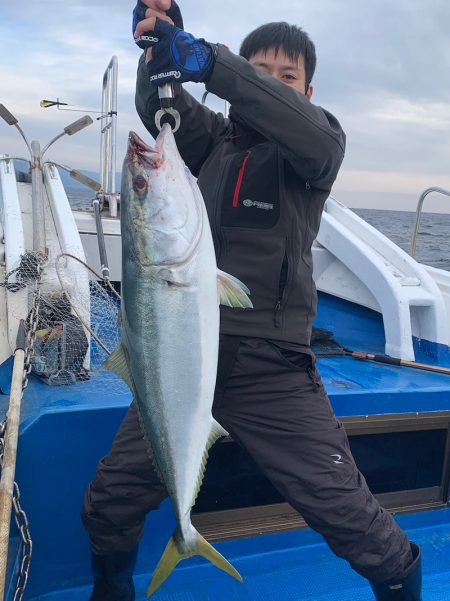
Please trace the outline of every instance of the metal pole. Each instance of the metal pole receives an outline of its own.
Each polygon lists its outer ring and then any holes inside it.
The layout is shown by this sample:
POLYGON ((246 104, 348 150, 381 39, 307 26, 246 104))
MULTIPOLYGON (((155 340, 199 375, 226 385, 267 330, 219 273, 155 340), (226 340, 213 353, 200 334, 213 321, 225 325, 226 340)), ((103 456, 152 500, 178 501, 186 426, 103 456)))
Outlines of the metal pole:
POLYGON ((422 211, 423 204, 425 199, 430 193, 435 192, 450 196, 450 191, 437 187, 429 188, 423 192, 419 200, 416 211, 416 219, 415 226, 412 238, 410 252, 410 256, 414 258, 415 257, 416 249, 417 238, 420 224, 420 220, 422 211))
POLYGON ((110 86, 111 88, 110 107, 111 117, 111 192, 113 195, 116 191, 116 183, 115 179, 116 171, 116 148, 117 126, 117 91, 118 69, 117 57, 113 56, 111 62, 112 77, 110 86))
POLYGON ((110 276, 110 272, 108 264, 105 241, 101 218, 100 209, 100 203, 98 198, 93 200, 93 204, 95 216, 99 249, 101 268, 102 275, 104 280, 109 280, 110 276))
MULTIPOLYGON (((100 156, 100 182, 102 193, 107 189, 107 179, 108 175, 107 156, 106 132, 105 128, 108 127, 108 122, 106 119, 101 121, 101 133, 100 156)), ((105 89, 103 89, 102 102, 102 117, 107 111, 107 105, 106 98, 105 89)))
POLYGON ((43 197, 43 175, 41 161, 40 143, 36 141, 32 141, 31 145, 32 153, 32 163, 31 167, 32 173, 32 205, 33 227, 33 252, 46 256, 45 215, 43 197))
POLYGON ((20 412, 23 389, 23 382, 26 338, 24 321, 22 320, 19 327, 13 368, 12 381, 5 438, 4 453, 0 486, 0 599, 4 599, 9 540, 10 526, 14 487, 17 449, 20 419, 20 412))
POLYGON ((118 67, 117 57, 113 56, 105 71, 103 79, 102 106, 102 114, 103 120, 101 130, 100 182, 102 195, 110 201, 110 213, 112 217, 117 217, 117 207, 115 194, 116 188, 116 149, 117 115, 117 89, 118 67))

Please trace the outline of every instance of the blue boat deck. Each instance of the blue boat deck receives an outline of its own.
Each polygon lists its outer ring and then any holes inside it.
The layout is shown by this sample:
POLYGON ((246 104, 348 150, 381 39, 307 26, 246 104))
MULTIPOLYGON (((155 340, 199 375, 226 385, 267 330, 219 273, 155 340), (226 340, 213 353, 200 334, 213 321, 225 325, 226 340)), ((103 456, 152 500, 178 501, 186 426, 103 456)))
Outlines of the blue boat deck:
MULTIPOLYGON (((24 396, 16 478, 21 488, 21 500, 30 520, 34 549, 29 584, 25 598, 29 601, 84 601, 88 599, 90 588, 89 545, 79 517, 85 487, 93 475, 97 462, 108 450, 115 432, 131 399, 128 388, 111 374, 105 374, 69 386, 51 387, 32 377, 24 396)), ((155 596, 155 601, 360 601, 373 599, 366 581, 354 573, 345 562, 335 557, 317 534, 307 529, 213 543, 243 575, 245 584, 239 584, 199 558, 183 562, 155 596)), ((450 412, 450 376, 360 361, 346 356, 319 358, 319 369, 337 415, 341 417, 450 412)), ((450 597, 450 508, 399 516, 398 521, 423 548, 425 580, 424 601, 447 601, 450 597)), ((339 343, 356 350, 382 353, 384 345, 383 323, 380 316, 371 311, 328 297, 321 296, 316 326, 332 330, 339 343)), ((172 532, 173 518, 170 503, 166 501, 147 521, 136 572, 137 599, 144 599, 149 578, 172 532)), ((450 366, 449 348, 433 349, 417 341, 418 360, 450 366)), ((7 395, 0 395, 0 418, 6 409, 7 395)))
MULTIPOLYGON (((365 416, 450 411, 450 375, 360 360, 346 356, 318 356, 318 367, 335 412, 340 417, 365 416)), ((50 387, 35 379, 25 393, 22 416, 22 429, 26 429, 29 423, 46 413, 127 407, 131 398, 127 387, 112 374, 105 372, 97 372, 91 381, 78 383, 70 386, 50 387)), ((316 327, 330 330, 339 344, 354 350, 383 354, 385 341, 382 317, 373 311, 321 293, 319 297, 318 313, 315 323, 316 327)), ((450 347, 415 340, 416 361, 429 364, 450 367, 450 347)), ((0 387, 9 380, 9 376, 2 375, 0 366, 0 387)), ((0 394, 0 416, 2 411, 2 403, 0 394)))
MULTIPOLYGON (((382 415, 446 411, 450 410, 450 375, 405 367, 390 366, 386 364, 364 361, 344 356, 318 358, 319 370, 336 414, 341 417, 382 415)), ((338 343, 349 349, 383 355, 385 342, 383 323, 381 315, 368 309, 322 294, 319 298, 318 313, 315 323, 316 327, 330 330, 338 343)), ((426 364, 450 367, 450 351, 449 347, 415 339, 414 344, 416 361, 426 364)))
MULTIPOLYGON (((354 573, 345 561, 335 557, 318 535, 308 529, 294 532, 221 543, 215 545, 233 564, 240 572, 244 579, 243 585, 221 573, 212 566, 193 559, 186 561, 177 568, 171 577, 153 597, 154 601, 372 601, 373 597, 366 580, 354 573)), ((423 601, 448 601, 450 594, 450 510, 439 510, 398 517, 399 524, 406 529, 411 539, 421 545, 423 556, 424 584, 423 601)), ((86 586, 34 597, 32 601, 87 601, 91 588, 86 586)), ((135 582, 138 600, 145 600, 151 566, 148 566, 148 574, 135 576, 135 582)))

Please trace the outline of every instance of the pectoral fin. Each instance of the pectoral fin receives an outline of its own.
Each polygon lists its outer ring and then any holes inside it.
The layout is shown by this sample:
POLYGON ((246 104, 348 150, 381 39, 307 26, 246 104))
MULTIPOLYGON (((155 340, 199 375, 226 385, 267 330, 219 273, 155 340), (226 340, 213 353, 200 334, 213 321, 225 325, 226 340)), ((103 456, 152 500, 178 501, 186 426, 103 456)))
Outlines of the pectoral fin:
POLYGON ((253 308, 252 303, 248 296, 250 293, 249 289, 238 279, 222 271, 218 270, 218 284, 219 300, 220 304, 231 307, 244 308, 253 308))

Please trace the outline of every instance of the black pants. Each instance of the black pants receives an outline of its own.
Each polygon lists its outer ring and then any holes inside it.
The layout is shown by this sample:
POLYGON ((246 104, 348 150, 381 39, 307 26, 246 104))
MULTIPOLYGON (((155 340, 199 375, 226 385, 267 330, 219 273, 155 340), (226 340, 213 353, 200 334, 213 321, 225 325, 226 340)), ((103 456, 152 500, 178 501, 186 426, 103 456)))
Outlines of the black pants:
MULTIPOLYGON (((225 336, 221 340, 218 375, 213 414, 238 444, 245 448, 277 489, 294 508, 299 511, 310 527, 321 533, 335 554, 347 560, 356 571, 373 582, 382 582, 402 574, 412 561, 409 543, 406 536, 389 514, 382 509, 370 492, 352 457, 345 431, 335 416, 316 369, 314 356, 281 348, 269 341, 252 338, 241 339, 225 336)), ((117 434, 110 452, 99 464, 95 477, 86 491, 82 517, 95 553, 132 550, 141 537, 146 514, 159 506, 166 496, 166 492, 152 465, 138 420, 137 409, 133 402, 117 434)))

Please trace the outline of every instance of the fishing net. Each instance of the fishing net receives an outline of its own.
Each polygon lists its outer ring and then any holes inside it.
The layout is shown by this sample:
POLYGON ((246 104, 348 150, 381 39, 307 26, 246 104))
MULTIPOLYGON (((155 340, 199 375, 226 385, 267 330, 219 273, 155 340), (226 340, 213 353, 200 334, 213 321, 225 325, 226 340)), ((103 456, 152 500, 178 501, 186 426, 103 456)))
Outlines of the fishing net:
MULTIPOLYGON (((87 265, 76 257, 65 253, 52 257, 43 258, 33 253, 29 252, 22 256, 19 265, 8 274, 3 285, 14 298, 9 301, 10 331, 14 330, 14 322, 26 315, 26 329, 35 331, 32 364, 32 372, 49 385, 66 385, 102 377, 102 387, 111 384, 105 382, 109 372, 100 368, 120 342, 119 314, 120 310, 120 297, 111 284, 107 283, 87 265)), ((117 385, 108 391, 123 390, 123 385, 117 385)), ((109 374, 111 381, 116 381, 115 375, 109 374)))
MULTIPOLYGON (((76 257, 67 253, 61 253, 44 258, 34 253, 28 252, 22 256, 19 264, 7 276, 3 285, 14 298, 14 302, 8 304, 17 309, 11 313, 18 323, 22 315, 27 315, 26 322, 28 330, 34 328, 35 332, 32 372, 50 385, 66 385, 85 380, 92 382, 101 375, 102 388, 108 387, 108 393, 123 392, 124 388, 114 375, 102 369, 102 365, 119 344, 121 335, 119 325, 120 297, 114 288, 86 264, 76 257)), ((318 356, 329 356, 342 354, 343 348, 334 340, 331 331, 313 328, 312 347, 318 356)))

